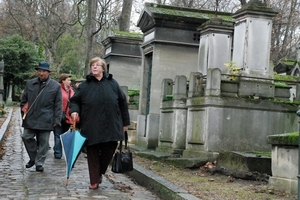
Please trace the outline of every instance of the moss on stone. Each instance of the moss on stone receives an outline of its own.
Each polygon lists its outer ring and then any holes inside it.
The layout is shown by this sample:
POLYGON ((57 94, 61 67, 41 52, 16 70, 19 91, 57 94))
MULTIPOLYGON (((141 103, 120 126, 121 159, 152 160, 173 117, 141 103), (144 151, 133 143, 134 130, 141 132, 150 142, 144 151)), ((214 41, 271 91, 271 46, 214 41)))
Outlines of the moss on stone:
POLYGON ((191 99, 193 105, 200 105, 204 103, 205 98, 203 97, 196 97, 191 99))
MULTIPOLYGON (((161 5, 157 4, 147 3, 144 5, 153 13, 164 15, 168 15, 169 16, 182 18, 183 17, 193 18, 206 19, 212 19, 216 16, 215 11, 205 10, 194 9, 181 7, 171 6, 161 5)), ((218 18, 219 17, 226 21, 232 22, 234 21, 231 16, 231 13, 219 12, 217 14, 218 18)))
POLYGON ((254 155, 261 156, 259 155, 267 157, 271 157, 271 152, 270 151, 268 152, 254 151, 250 152, 251 153, 256 154, 254 155))
POLYGON ((140 94, 140 90, 128 90, 128 96, 132 96, 139 95, 140 94))
POLYGON ((224 167, 228 169, 233 169, 239 171, 248 171, 248 170, 245 164, 243 164, 247 161, 245 161, 245 157, 241 156, 238 155, 232 152, 223 152, 222 154, 221 152, 218 158, 218 162, 217 160, 218 165, 224 167))
POLYGON ((274 76, 274 80, 277 81, 292 81, 296 82, 299 77, 297 76, 284 75, 280 75, 276 74, 274 76))
POLYGON ((135 38, 143 38, 143 34, 131 32, 127 32, 123 31, 114 30, 115 35, 118 36, 128 37, 135 38))
POLYGON ((280 62, 284 63, 282 64, 293 66, 296 64, 296 61, 292 60, 285 60, 280 62))
POLYGON ((298 145, 299 143, 299 132, 291 132, 293 133, 288 133, 273 135, 267 136, 267 140, 269 144, 276 145, 298 145))

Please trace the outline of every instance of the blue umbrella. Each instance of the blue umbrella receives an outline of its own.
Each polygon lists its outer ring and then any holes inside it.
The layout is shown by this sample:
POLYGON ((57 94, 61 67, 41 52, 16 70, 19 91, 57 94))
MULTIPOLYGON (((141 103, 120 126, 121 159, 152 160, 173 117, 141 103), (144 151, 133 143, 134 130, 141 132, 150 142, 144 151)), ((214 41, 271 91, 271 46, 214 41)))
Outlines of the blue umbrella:
POLYGON ((74 126, 68 130, 68 131, 61 135, 60 136, 62 147, 64 154, 66 165, 66 174, 67 178, 66 180, 66 184, 67 186, 68 182, 73 166, 75 163, 81 151, 81 149, 86 140, 86 139, 79 131, 75 129, 75 123, 74 126))

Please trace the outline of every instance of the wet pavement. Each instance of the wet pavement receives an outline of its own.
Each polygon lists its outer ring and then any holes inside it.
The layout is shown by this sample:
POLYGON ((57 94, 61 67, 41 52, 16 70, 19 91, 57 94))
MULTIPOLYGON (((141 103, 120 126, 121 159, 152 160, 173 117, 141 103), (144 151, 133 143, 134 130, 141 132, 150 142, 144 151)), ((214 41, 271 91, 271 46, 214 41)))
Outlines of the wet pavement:
MULTIPOLYGON (((109 167, 106 174, 103 178, 103 182, 96 191, 88 189, 89 185, 89 177, 86 159, 83 154, 80 155, 71 173, 68 185, 66 185, 66 176, 65 163, 64 159, 54 159, 53 150, 50 148, 44 167, 44 172, 35 172, 35 166, 29 169, 25 169, 25 164, 28 162, 29 158, 23 144, 20 136, 22 132, 20 112, 18 107, 11 107, 6 109, 8 109, 10 120, 9 127, 3 131, 4 124, 9 122, 5 122, 0 131, 0 139, 2 139, 2 134, 6 131, 6 142, 3 142, 6 152, 0 161, 0 200, 11 199, 37 199, 41 200, 56 199, 65 199, 69 200, 84 199, 99 199, 122 200, 155 200, 159 199, 156 195, 136 183, 124 174, 116 174, 111 172, 109 167)), ((50 146, 53 147, 53 133, 51 133, 50 142, 50 146)))

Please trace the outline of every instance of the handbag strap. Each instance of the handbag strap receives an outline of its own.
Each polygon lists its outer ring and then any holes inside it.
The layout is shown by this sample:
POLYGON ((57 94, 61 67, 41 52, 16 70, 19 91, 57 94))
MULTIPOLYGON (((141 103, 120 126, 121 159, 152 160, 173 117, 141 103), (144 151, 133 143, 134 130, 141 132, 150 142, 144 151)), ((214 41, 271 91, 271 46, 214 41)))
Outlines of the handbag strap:
POLYGON ((126 130, 125 133, 125 149, 128 149, 128 134, 126 130))
POLYGON ((50 77, 49 80, 47 82, 45 86, 39 93, 33 102, 28 109, 27 112, 27 114, 35 103, 38 98, 44 90, 50 81, 50 77))
MULTIPOLYGON (((128 135, 127 131, 124 132, 125 136, 125 149, 127 149, 127 151, 131 151, 130 150, 128 146, 128 135)), ((121 153, 122 151, 122 145, 123 141, 120 141, 119 149, 121 153)))

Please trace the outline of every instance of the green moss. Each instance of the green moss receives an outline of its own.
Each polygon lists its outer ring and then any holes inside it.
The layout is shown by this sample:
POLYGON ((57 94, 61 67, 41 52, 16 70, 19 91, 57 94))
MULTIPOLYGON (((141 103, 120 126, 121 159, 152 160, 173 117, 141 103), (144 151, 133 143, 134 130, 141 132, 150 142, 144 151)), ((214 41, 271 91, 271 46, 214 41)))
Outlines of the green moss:
POLYGON ((291 60, 287 61, 283 61, 282 63, 286 65, 294 66, 296 62, 294 61, 289 61, 291 60))
POLYGON ((278 82, 274 82, 274 85, 277 86, 283 87, 288 86, 286 83, 278 82))
POLYGON ((271 157, 271 152, 267 152, 255 151, 251 151, 253 152, 249 152, 255 154, 256 155, 260 155, 268 157, 271 157))
POLYGON ((129 37, 142 39, 143 38, 143 34, 131 32, 127 32, 123 31, 114 30, 114 32, 116 36, 120 36, 129 37))
POLYGON ((140 91, 138 90, 128 90, 128 96, 140 95, 138 94, 140 94, 140 91))
MULTIPOLYGON (((146 3, 145 6, 153 13, 164 15, 168 15, 172 17, 172 18, 177 17, 181 17, 179 18, 186 17, 190 18, 207 19, 213 19, 216 15, 215 11, 205 10, 194 9, 181 7, 171 6, 162 5, 146 3)), ((231 13, 219 12, 216 14, 225 21, 234 22, 233 18, 231 17, 231 13)))
POLYGON ((173 95, 166 95, 167 100, 173 100, 173 95))
POLYGON ((278 82, 283 81, 283 82, 285 81, 289 81, 296 82, 299 77, 297 76, 282 75, 274 74, 274 78, 275 82, 280 81, 278 82))
POLYGON ((245 162, 246 158, 242 156, 236 154, 232 152, 222 152, 224 153, 220 153, 218 159, 219 165, 227 168, 228 169, 234 169, 240 171, 247 171, 247 166, 246 168, 245 162))
POLYGON ((275 135, 271 135, 267 137, 268 141, 268 143, 272 144, 283 145, 298 145, 299 141, 299 132, 294 132, 290 133, 280 134, 275 135))
MULTIPOLYGON (((273 103, 282 104, 286 104, 292 106, 296 106, 300 105, 300 101, 292 101, 288 100, 274 99, 266 99, 266 100, 271 102, 273 103)), ((255 99, 253 100, 249 98, 249 100, 256 101, 260 101, 260 100, 255 100, 255 99)), ((262 101, 264 100, 261 100, 261 102, 262 101)))
POLYGON ((294 66, 297 62, 296 60, 286 59, 288 58, 283 58, 279 61, 282 63, 286 65, 294 66))
POLYGON ((191 99, 193 105, 200 105, 204 103, 205 98, 203 97, 195 97, 191 99))

